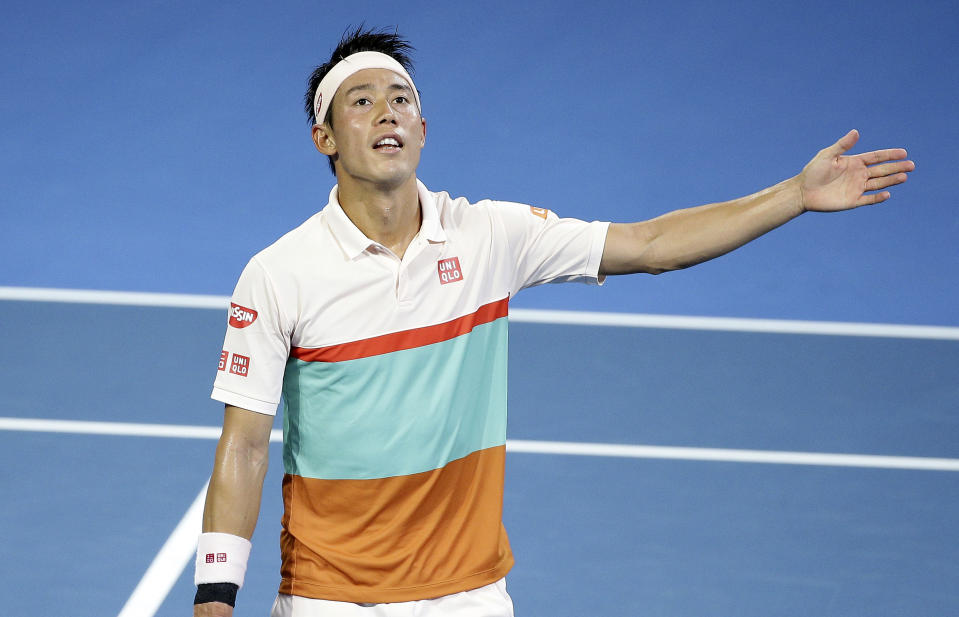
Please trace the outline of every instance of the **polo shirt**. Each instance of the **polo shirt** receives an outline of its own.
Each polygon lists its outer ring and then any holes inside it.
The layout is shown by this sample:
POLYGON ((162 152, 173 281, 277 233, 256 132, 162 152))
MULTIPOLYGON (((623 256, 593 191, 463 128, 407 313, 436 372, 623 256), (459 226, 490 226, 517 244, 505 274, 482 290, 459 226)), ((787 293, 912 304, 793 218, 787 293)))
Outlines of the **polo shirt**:
POLYGON ((341 209, 334 186, 326 207, 251 259, 242 273, 232 298, 226 335, 212 398, 259 413, 275 414, 281 397, 284 403, 283 494, 281 593, 348 602, 398 602, 436 597, 483 586, 504 577, 514 562, 501 520, 506 439, 508 302, 523 287, 570 280, 596 284, 608 224, 563 218, 548 210, 510 202, 468 200, 432 192, 418 181, 422 226, 401 259, 364 235, 341 209))

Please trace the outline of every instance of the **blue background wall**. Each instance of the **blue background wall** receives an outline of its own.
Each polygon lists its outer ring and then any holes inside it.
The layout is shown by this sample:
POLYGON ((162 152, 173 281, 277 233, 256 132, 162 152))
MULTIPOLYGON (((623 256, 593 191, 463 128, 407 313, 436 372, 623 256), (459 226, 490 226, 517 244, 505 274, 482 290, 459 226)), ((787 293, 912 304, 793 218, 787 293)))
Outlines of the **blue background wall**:
POLYGON ((812 155, 854 127, 864 136, 856 151, 904 145, 919 168, 885 205, 836 215, 807 215, 732 255, 685 272, 611 280, 603 291, 569 286, 526 292, 514 305, 526 307, 959 325, 956 187, 959 81, 959 6, 954 2, 811 2, 800 5, 757 2, 563 2, 379 3, 355 1, 266 3, 96 2, 86 6, 47 2, 5 2, 0 76, 0 285, 228 294, 247 258, 323 206, 334 180, 312 145, 301 104, 306 77, 350 24, 394 25, 417 46, 415 73, 430 131, 419 175, 429 187, 476 199, 489 197, 534 203, 579 218, 625 221, 651 217, 674 208, 737 197, 796 174, 812 155))

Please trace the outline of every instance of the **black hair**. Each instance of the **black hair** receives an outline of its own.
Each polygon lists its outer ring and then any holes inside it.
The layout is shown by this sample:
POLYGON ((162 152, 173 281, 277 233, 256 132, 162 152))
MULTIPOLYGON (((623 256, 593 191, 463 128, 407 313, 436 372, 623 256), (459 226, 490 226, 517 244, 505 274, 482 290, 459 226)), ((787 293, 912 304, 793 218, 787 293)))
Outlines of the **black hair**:
MULTIPOLYGON (((343 59, 353 54, 363 51, 374 51, 386 54, 398 61, 410 75, 414 74, 410 54, 414 49, 409 42, 397 34, 395 30, 367 28, 362 24, 344 32, 339 43, 332 53, 329 61, 315 68, 308 79, 307 89, 304 98, 304 108, 310 125, 324 122, 332 127, 332 105, 327 111, 325 119, 316 119, 313 105, 315 93, 321 81, 332 68, 343 59)), ((336 175, 332 157, 328 157, 331 171, 336 175)))

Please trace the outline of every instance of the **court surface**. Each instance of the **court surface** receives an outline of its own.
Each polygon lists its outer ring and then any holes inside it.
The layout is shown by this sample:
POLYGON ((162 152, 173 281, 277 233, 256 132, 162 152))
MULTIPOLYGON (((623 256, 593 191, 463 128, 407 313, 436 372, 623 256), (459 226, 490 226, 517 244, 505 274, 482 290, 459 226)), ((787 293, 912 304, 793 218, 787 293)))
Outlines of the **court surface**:
MULTIPOLYGON (((510 414, 505 519, 518 563, 507 580, 519 617, 606 615, 677 617, 712 615, 923 616, 959 614, 956 556, 959 539, 959 328, 871 328, 828 324, 621 317, 604 326, 597 315, 515 311, 511 319, 510 414)), ((193 592, 191 556, 197 500, 210 473, 222 407, 208 398, 224 333, 225 299, 116 296, 10 298, 0 301, 0 456, 2 474, 0 614, 7 616, 189 615, 193 592)), ((236 616, 266 616, 278 585, 281 447, 275 442, 246 585, 240 595, 236 616)))

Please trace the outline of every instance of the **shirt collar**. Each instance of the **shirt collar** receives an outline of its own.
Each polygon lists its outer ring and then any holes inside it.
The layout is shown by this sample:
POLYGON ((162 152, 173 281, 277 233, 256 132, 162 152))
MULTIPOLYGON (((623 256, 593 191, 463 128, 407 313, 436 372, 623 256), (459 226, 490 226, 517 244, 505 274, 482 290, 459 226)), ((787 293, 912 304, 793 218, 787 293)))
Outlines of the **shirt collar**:
MULTIPOLYGON (((346 214, 338 200, 338 184, 331 189, 327 209, 329 213, 329 224, 331 231, 345 253, 347 258, 351 260, 355 259, 370 247, 377 244, 356 227, 346 214)), ((431 242, 445 242, 447 238, 439 217, 434 194, 428 191, 424 184, 417 179, 417 189, 422 218, 419 235, 431 242)))
POLYGON ((421 207, 422 219, 420 233, 427 241, 441 243, 446 241, 447 237, 445 231, 442 226, 436 202, 436 196, 426 188, 423 183, 417 180, 417 185, 419 201, 421 207))

